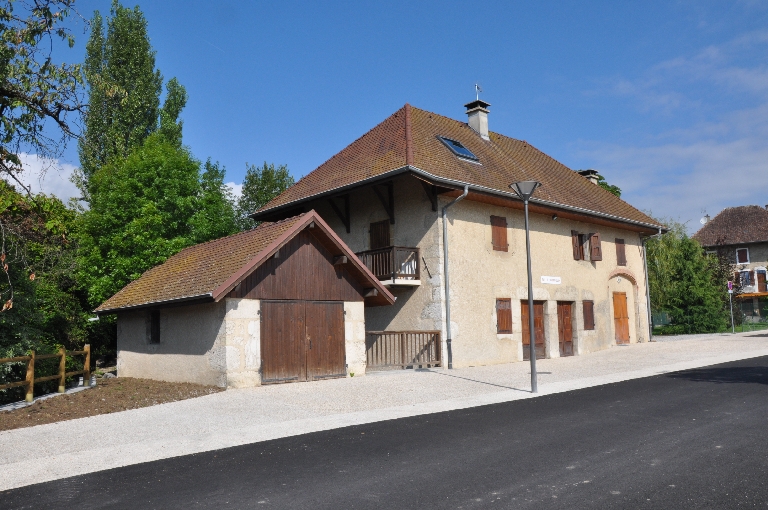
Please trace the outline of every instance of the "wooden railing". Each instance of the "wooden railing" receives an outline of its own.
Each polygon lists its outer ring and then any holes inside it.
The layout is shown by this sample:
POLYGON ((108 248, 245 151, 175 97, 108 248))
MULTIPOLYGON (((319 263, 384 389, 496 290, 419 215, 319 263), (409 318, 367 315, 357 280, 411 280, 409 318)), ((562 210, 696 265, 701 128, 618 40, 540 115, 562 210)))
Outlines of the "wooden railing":
POLYGON ((34 398, 34 384, 58 379, 59 383, 58 388, 58 393, 64 393, 66 389, 65 384, 65 378, 83 374, 84 386, 90 386, 91 377, 90 372, 90 345, 86 344, 83 351, 67 351, 63 348, 59 349, 58 353, 52 354, 36 355, 35 351, 31 351, 29 355, 7 358, 0 358, 0 364, 16 362, 27 362, 26 378, 22 381, 0 385, 0 390, 21 386, 26 386, 26 394, 25 401, 32 402, 34 398), (35 377, 35 362, 41 360, 59 358, 58 374, 42 377, 35 377), (85 355, 84 370, 76 371, 66 372, 66 356, 85 355))
POLYGON ((398 367, 402 368, 442 366, 441 357, 441 336, 440 331, 368 331, 366 335, 366 348, 367 368, 372 370, 398 367))
POLYGON ((420 280, 420 249, 417 247, 409 247, 391 246, 388 247, 360 252, 356 254, 360 260, 364 263, 379 280, 401 279, 420 280))

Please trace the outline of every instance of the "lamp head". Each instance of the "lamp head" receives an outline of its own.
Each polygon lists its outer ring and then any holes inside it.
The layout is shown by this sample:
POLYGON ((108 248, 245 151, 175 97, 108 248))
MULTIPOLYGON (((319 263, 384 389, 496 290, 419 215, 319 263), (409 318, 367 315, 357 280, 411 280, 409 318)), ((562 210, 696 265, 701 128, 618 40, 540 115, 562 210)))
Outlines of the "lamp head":
POLYGON ((533 194, 536 189, 541 186, 541 183, 537 181, 522 181, 511 184, 510 186, 521 199, 527 202, 533 194))

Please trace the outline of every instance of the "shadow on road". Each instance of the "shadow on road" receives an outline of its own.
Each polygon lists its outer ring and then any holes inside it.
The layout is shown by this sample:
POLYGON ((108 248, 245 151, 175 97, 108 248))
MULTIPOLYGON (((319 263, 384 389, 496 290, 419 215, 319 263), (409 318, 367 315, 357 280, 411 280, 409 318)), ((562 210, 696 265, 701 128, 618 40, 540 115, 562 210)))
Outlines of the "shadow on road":
POLYGON ((684 379, 696 382, 735 383, 747 383, 768 384, 768 367, 755 366, 751 367, 728 367, 704 368, 666 374, 666 377, 677 379, 684 379))
POLYGON ((507 389, 530 393, 530 391, 528 390, 507 386, 497 384, 479 380, 445 373, 437 371, 432 371, 432 373, 443 376, 456 378, 464 380, 478 383, 497 387, 507 389))

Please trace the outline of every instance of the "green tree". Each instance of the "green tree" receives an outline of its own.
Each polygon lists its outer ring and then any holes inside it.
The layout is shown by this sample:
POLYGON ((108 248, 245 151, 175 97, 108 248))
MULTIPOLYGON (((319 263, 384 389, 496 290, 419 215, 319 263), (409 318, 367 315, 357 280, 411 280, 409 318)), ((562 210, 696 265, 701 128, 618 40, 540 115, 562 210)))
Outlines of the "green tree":
POLYGON ((121 6, 117 0, 113 0, 105 37, 101 15, 97 10, 93 17, 91 35, 86 48, 85 74, 89 90, 89 109, 85 117, 85 129, 78 146, 83 177, 86 182, 98 169, 116 158, 124 158, 141 145, 146 138, 160 127, 170 139, 181 141, 181 126, 177 119, 186 102, 186 91, 174 78, 169 82, 166 104, 160 109, 160 95, 162 91, 162 75, 155 68, 155 53, 150 44, 145 17, 138 7, 131 9, 121 6))
POLYGON ((79 113, 82 108, 81 96, 82 74, 80 65, 57 64, 52 61, 52 51, 57 40, 73 47, 74 39, 63 23, 73 11, 74 0, 32 0, 26 1, 6 0, 0 7, 0 170, 21 187, 27 189, 17 179, 18 172, 23 171, 19 155, 23 151, 36 154, 44 158, 56 158, 60 156, 69 138, 75 135, 70 116, 79 113), (50 123, 54 124, 54 129, 45 128, 50 123))
POLYGON ((87 289, 91 304, 96 306, 150 268, 163 262, 170 256, 205 236, 195 236, 190 219, 196 214, 200 192, 200 163, 192 157, 188 150, 167 139, 160 133, 155 133, 126 158, 114 160, 97 171, 90 179, 91 199, 89 209, 84 212, 79 233, 80 247, 80 280, 87 289))
POLYGON ((231 190, 224 184, 225 170, 219 167, 219 163, 212 163, 209 159, 205 164, 201 179, 197 210, 190 220, 193 241, 197 243, 233 234, 239 230, 239 222, 231 190))
POLYGON ((647 240, 648 274, 652 311, 657 312, 668 312, 672 321, 672 326, 668 327, 669 332, 680 333, 701 333, 721 331, 727 327, 728 319, 726 282, 723 278, 725 273, 718 258, 707 256, 699 244, 687 236, 684 224, 670 220, 663 220, 670 230, 666 234, 647 240))
POLYGON ((242 193, 238 201, 238 210, 242 230, 252 228, 257 225, 249 216, 295 183, 291 176, 286 165, 276 166, 265 162, 262 166, 246 164, 247 171, 243 182, 242 193))
POLYGON ((608 191, 620 198, 622 191, 618 186, 609 184, 601 174, 597 174, 598 180, 597 184, 608 191))

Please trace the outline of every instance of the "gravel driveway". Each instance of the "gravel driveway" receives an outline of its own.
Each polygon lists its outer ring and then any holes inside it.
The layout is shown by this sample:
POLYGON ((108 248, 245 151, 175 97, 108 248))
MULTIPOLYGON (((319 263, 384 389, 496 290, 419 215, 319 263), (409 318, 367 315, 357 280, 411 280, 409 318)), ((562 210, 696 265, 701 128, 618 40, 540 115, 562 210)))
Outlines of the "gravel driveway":
MULTIPOLYGON (((412 370, 375 373, 362 377, 231 390, 198 398, 116 413, 8 431, 0 433, 0 490, 112 468, 316 431, 533 397, 529 391, 530 375, 528 362, 448 370, 412 370)), ((618 347, 577 357, 538 360, 539 395, 543 395, 742 359, 768 355, 768 334, 752 332, 732 335, 699 335, 689 338, 618 347)))

